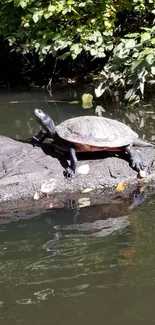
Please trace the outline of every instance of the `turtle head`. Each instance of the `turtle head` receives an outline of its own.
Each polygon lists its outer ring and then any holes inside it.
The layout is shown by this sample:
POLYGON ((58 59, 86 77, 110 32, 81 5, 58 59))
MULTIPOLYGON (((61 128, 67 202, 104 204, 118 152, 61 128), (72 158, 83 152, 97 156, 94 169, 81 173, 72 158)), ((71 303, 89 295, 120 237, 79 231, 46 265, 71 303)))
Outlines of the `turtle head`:
POLYGON ((49 135, 54 136, 56 132, 54 121, 52 119, 49 115, 45 113, 40 109, 35 108, 37 109, 34 110, 34 114, 37 121, 49 135))

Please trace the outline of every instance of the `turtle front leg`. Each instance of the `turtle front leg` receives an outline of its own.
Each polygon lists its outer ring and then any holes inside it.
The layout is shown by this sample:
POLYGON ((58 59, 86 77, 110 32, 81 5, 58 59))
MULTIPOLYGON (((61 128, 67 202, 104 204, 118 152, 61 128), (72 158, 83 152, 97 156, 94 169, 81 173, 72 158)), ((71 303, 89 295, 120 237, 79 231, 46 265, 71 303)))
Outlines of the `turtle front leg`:
POLYGON ((71 178, 74 172, 74 175, 76 170, 77 165, 77 161, 76 152, 74 148, 69 148, 68 150, 70 158, 71 163, 69 168, 67 168, 64 172, 64 176, 67 178, 71 178))
POLYGON ((47 132, 43 130, 40 130, 38 134, 36 136, 32 136, 32 137, 27 139, 28 142, 34 145, 36 144, 40 144, 45 140, 47 136, 47 132))
POLYGON ((144 170, 147 166, 146 162, 143 159, 140 154, 136 149, 131 146, 127 146, 125 150, 129 157, 131 163, 131 167, 137 171, 139 172, 140 170, 144 170))

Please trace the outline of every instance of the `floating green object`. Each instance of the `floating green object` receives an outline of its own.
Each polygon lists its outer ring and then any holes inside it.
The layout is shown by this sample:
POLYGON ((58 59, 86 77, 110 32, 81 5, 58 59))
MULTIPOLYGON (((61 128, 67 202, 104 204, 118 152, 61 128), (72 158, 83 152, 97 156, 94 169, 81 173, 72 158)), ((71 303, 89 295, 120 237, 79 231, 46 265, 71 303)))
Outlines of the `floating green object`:
POLYGON ((84 95, 83 93, 82 100, 82 104, 83 108, 91 108, 93 105, 92 100, 93 102, 93 96, 91 94, 87 93, 85 93, 84 95))
POLYGON ((76 100, 74 101, 70 101, 69 104, 78 104, 80 102, 76 100))

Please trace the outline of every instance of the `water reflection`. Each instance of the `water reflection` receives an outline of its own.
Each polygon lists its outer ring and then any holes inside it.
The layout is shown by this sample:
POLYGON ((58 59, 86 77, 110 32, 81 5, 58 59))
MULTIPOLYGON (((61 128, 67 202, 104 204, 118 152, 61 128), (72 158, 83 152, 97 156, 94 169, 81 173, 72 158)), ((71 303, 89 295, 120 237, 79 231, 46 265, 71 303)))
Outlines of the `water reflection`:
POLYGON ((153 308, 154 304, 154 282, 155 274, 154 241, 155 229, 154 224, 155 198, 150 198, 147 204, 132 210, 129 203, 124 204, 120 202, 111 207, 106 205, 83 208, 78 211, 65 209, 56 209, 28 220, 23 220, 0 224, 0 316, 1 324, 9 325, 10 323, 14 325, 21 323, 25 325, 30 324, 92 324, 101 322, 104 314, 104 324, 133 324, 140 325, 142 321, 150 325, 154 320, 153 308))

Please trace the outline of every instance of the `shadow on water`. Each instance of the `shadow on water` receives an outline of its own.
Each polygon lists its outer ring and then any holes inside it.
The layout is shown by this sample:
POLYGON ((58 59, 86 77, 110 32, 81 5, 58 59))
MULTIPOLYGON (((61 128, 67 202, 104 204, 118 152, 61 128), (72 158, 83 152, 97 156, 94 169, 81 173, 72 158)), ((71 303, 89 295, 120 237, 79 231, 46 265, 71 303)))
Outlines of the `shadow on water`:
MULTIPOLYGON (((26 324, 33 325, 88 325, 100 324, 113 325, 146 325, 154 324, 155 272, 155 225, 154 221, 155 207, 155 198, 150 196, 146 199, 144 194, 144 200, 136 201, 132 199, 123 201, 118 198, 113 204, 96 204, 79 208, 75 202, 68 200, 68 205, 57 208, 50 208, 50 198, 48 198, 48 208, 43 210, 41 204, 36 215, 29 214, 22 219, 19 214, 15 216, 15 220, 10 222, 6 214, 0 222, 0 325, 9 325, 26 324)), ((1 134, 25 139, 38 132, 38 126, 33 118, 33 109, 37 106, 53 116, 57 123, 68 117, 85 114, 94 114, 94 109, 85 111, 82 109, 81 105, 55 104, 39 102, 46 94, 19 94, 3 94, 0 101, 23 100, 32 99, 37 101, 30 104, 11 104, 7 103, 0 106, 1 110, 1 134)), ((132 111, 124 111, 123 115, 115 109, 110 108, 105 112, 105 116, 117 117, 128 123, 143 136, 147 134, 149 140, 154 138, 154 112, 153 107, 146 110, 132 111), (150 126, 149 131, 145 128, 148 122, 150 126)), ((51 204, 56 206, 57 202, 53 200, 51 204)), ((65 97, 61 93, 61 100, 65 97)))

